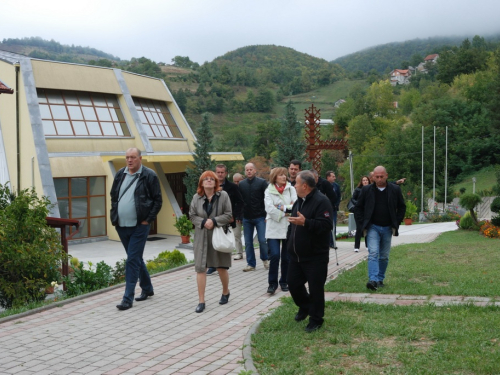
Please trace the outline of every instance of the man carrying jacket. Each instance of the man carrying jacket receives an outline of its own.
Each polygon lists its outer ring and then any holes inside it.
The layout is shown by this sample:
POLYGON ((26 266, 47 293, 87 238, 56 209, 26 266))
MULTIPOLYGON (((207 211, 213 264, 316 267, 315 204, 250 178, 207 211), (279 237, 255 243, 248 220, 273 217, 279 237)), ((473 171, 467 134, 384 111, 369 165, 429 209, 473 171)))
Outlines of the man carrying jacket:
POLYGON ((373 183, 363 187, 360 194, 355 207, 354 212, 356 223, 361 223, 360 231, 367 231, 366 238, 369 251, 368 262, 368 272, 369 280, 366 285, 369 290, 376 290, 384 285, 385 274, 388 264, 392 235, 398 236, 398 232, 399 226, 404 217, 406 206, 400 187, 396 184, 387 182, 388 174, 386 170, 383 166, 377 166, 373 172, 372 179, 373 183))
POLYGON ((309 333, 318 329, 322 326, 325 306, 324 285, 326 280, 329 260, 329 247, 330 233, 333 228, 333 210, 328 198, 317 189, 314 174, 309 171, 302 171, 297 175, 295 188, 297 192, 298 200, 293 204, 287 236, 287 248, 290 258, 287 280, 291 296, 299 309, 295 317, 296 322, 304 320, 309 316, 309 323, 304 330, 309 333), (305 286, 307 282, 309 286, 309 293, 305 286))
POLYGON ((134 299, 137 301, 143 301, 154 294, 153 288, 150 277, 143 259, 145 245, 150 229, 150 225, 155 219, 162 206, 162 195, 158 177, 154 171, 142 165, 142 158, 140 150, 136 148, 131 148, 126 151, 126 162, 127 166, 121 169, 116 173, 111 190, 111 221, 116 229, 127 254, 125 276, 126 286, 122 302, 116 306, 119 310, 126 310, 132 308, 137 280, 140 279, 141 296, 134 299))

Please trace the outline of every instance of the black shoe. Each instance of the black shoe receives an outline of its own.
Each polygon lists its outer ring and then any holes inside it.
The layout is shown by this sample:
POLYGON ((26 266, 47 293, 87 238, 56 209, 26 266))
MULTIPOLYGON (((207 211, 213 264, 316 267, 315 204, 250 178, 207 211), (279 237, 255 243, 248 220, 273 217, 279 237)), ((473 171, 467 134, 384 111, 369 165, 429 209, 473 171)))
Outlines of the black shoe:
POLYGON ((226 295, 222 294, 221 298, 219 302, 219 304, 224 305, 222 304, 227 304, 230 296, 230 293, 229 293, 226 295))
POLYGON ((143 301, 150 297, 154 295, 154 291, 149 292, 145 292, 143 291, 139 297, 135 298, 135 301, 143 301))
POLYGON ((206 273, 208 277, 209 274, 210 275, 214 275, 218 274, 217 269, 214 267, 210 267, 210 269, 209 267, 206 273))
POLYGON ((307 318, 308 314, 307 312, 304 312, 299 309, 298 313, 296 314, 294 319, 298 322, 305 320, 307 318))
POLYGON ((204 311, 205 307, 205 303, 199 303, 195 310, 196 313, 200 313, 204 311))
POLYGON ((115 306, 120 310, 125 310, 129 309, 133 307, 133 304, 124 300, 122 300, 122 302, 118 305, 115 306))
POLYGON ((317 330, 322 327, 322 324, 319 324, 311 322, 306 326, 305 330, 307 333, 311 333, 317 330))
POLYGON ((275 294, 275 293, 277 289, 277 285, 271 284, 270 284, 267 290, 267 293, 272 295, 275 294))
POLYGON ((370 280, 366 285, 367 288, 371 290, 375 290, 374 291, 378 289, 378 283, 379 282, 370 280))
POLYGON ((289 290, 288 284, 281 284, 280 286, 282 291, 284 292, 288 292, 289 290))
POLYGON ((385 287, 385 283, 384 285, 383 281, 378 281, 377 283, 377 287, 380 288, 381 288, 385 287))

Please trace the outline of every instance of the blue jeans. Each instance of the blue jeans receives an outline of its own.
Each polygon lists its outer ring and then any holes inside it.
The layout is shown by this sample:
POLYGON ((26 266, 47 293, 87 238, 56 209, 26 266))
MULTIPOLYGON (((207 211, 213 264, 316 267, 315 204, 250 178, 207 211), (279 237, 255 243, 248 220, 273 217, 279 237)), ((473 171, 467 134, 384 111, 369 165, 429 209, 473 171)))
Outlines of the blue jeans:
POLYGON ((146 242, 150 229, 150 225, 140 224, 134 227, 124 227, 116 226, 116 229, 127 254, 125 277, 126 285, 123 300, 128 302, 133 303, 136 285, 138 278, 140 281, 140 286, 143 292, 152 292, 153 288, 149 274, 143 259, 143 255, 146 242))
POLYGON ((288 253, 286 247, 286 239, 267 239, 267 242, 270 253, 270 264, 269 273, 268 277, 269 285, 273 285, 278 286, 278 271, 281 258, 281 276, 279 280, 279 285, 287 284, 287 280, 288 266, 289 262, 288 253))
POLYGON ((243 224, 245 244, 245 251, 248 265, 255 268, 256 264, 255 252, 253 244, 253 239, 254 227, 257 231, 260 250, 260 259, 264 261, 264 260, 268 260, 268 247, 266 242, 265 233, 266 228, 265 217, 253 219, 243 219, 243 224))
POLYGON ((389 254, 391 246, 392 232, 392 228, 389 226, 384 227, 371 224, 368 228, 366 238, 369 251, 368 262, 368 273, 370 281, 382 281, 385 279, 385 275, 389 260, 389 254))

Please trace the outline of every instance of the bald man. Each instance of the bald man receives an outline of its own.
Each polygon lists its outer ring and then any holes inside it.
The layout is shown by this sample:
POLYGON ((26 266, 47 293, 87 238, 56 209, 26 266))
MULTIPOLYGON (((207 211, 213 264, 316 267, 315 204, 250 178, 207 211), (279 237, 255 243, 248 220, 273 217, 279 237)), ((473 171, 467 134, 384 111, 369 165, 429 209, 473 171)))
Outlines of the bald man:
POLYGON ((354 212, 356 223, 361 223, 359 230, 366 231, 367 246, 369 251, 368 262, 368 272, 369 280, 366 287, 372 291, 384 286, 384 281, 389 259, 389 254, 391 245, 392 235, 398 236, 399 225, 404 218, 406 207, 405 202, 400 187, 396 184, 387 182, 388 176, 386 169, 382 166, 377 166, 374 170, 372 176, 373 183, 363 187, 357 202, 354 212))
POLYGON ((247 265, 243 270, 244 272, 255 271, 256 265, 255 251, 253 244, 253 238, 254 228, 257 232, 260 251, 260 258, 262 261, 265 269, 269 269, 268 250, 267 242, 265 237, 266 225, 265 219, 267 214, 265 210, 264 199, 264 194, 268 184, 267 181, 256 176, 257 171, 254 163, 246 163, 245 170, 246 179, 240 182, 238 186, 240 192, 243 198, 244 203, 243 212, 243 227, 247 265))

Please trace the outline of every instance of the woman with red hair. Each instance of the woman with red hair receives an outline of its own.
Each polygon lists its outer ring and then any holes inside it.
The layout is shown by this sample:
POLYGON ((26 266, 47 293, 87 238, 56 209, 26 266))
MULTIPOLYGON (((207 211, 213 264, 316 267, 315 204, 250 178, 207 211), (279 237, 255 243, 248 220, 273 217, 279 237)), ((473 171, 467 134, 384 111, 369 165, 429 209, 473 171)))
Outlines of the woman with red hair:
POLYGON ((194 241, 194 250, 195 270, 197 274, 197 282, 199 298, 199 303, 195 311, 200 314, 205 308, 206 271, 207 267, 216 267, 222 284, 222 294, 219 304, 224 304, 228 303, 229 297, 229 277, 228 270, 231 265, 231 254, 219 252, 214 249, 212 244, 213 228, 220 227, 229 224, 232 218, 232 208, 228 194, 220 189, 219 182, 215 173, 211 171, 205 171, 200 177, 196 194, 194 195, 190 205, 189 214, 190 219, 195 226, 194 241))

